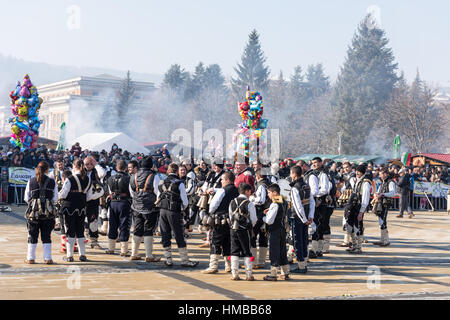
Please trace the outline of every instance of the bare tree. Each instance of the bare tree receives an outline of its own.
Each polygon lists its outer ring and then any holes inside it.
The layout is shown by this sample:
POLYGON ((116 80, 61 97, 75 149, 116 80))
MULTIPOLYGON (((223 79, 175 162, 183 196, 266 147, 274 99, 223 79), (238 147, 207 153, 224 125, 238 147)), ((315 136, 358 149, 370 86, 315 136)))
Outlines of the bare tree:
POLYGON ((432 88, 419 78, 419 73, 416 78, 410 86, 404 83, 394 90, 387 108, 383 116, 384 125, 391 131, 392 135, 399 134, 408 147, 408 151, 415 153, 432 151, 441 135, 445 133, 448 123, 446 116, 450 109, 450 104, 443 104, 435 101, 437 90, 432 88))

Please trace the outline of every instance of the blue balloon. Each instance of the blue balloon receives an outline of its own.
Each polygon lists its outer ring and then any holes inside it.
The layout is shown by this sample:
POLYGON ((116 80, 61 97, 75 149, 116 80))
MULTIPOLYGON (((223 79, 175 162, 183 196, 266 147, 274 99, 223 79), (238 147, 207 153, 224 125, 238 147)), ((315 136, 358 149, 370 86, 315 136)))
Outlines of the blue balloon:
POLYGON ((18 82, 15 90, 13 94, 13 96, 18 97, 20 96, 21 87, 20 82, 18 82))
POLYGON ((37 116, 38 115, 32 115, 34 116, 29 115, 29 119, 28 120, 30 125, 32 125, 37 122, 39 122, 39 120, 37 116))
POLYGON ((25 123, 20 121, 16 118, 16 122, 15 123, 19 129, 27 131, 29 130, 29 128, 28 124, 25 123))
POLYGON ((29 135, 28 134, 23 143, 23 145, 26 147, 30 147, 30 145, 32 141, 32 137, 29 135))
POLYGON ((268 119, 262 119, 260 122, 260 128, 263 129, 267 128, 267 125, 268 119))
POLYGON ((36 116, 37 112, 37 107, 35 106, 28 109, 28 115, 29 117, 33 117, 36 116))
POLYGON ((12 145, 16 147, 19 146, 20 146, 20 142, 18 140, 11 138, 9 139, 11 140, 9 140, 12 145))
POLYGON ((31 130, 35 132, 37 134, 39 133, 40 121, 37 122, 31 126, 31 130))

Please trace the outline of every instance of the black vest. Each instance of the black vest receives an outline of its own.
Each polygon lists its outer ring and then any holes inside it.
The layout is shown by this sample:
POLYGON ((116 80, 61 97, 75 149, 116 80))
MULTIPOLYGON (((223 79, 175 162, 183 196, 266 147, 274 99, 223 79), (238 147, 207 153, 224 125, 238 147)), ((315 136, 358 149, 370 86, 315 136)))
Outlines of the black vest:
POLYGON ((181 212, 182 204, 182 199, 181 199, 179 187, 182 182, 175 174, 170 174, 164 181, 162 185, 159 185, 160 195, 160 199, 159 206, 160 208, 175 212, 181 212))
POLYGON ((355 176, 357 175, 353 172, 348 173, 350 174, 345 173, 343 176, 345 187, 345 189, 352 189, 352 187, 350 182, 351 178, 357 177, 355 176))
MULTIPOLYGON (((310 210, 310 206, 309 202, 311 194, 311 190, 309 184, 305 183, 305 181, 301 178, 298 179, 291 183, 291 187, 297 189, 299 193, 300 199, 302 201, 302 205, 304 208, 306 218, 308 218, 310 210)), ((295 213, 293 208, 292 210, 292 214, 294 218, 300 221, 302 220, 295 213)))
POLYGON ((111 177, 107 180, 107 183, 110 189, 111 195, 111 201, 126 201, 130 199, 129 187, 130 179, 128 175, 122 172, 118 172, 115 176, 111 177))
MULTIPOLYGON (((379 188, 378 193, 389 193, 389 185, 392 180, 389 178, 388 178, 384 181, 382 181, 382 183, 379 188)), ((383 196, 381 200, 382 204, 385 206, 390 206, 393 204, 393 200, 392 198, 383 196)))
POLYGON ((52 201, 54 195, 55 181, 45 175, 44 175, 42 184, 40 185, 35 177, 30 180, 29 184, 29 188, 31 197, 28 203, 28 207, 25 213, 25 217, 29 220, 47 220, 55 218, 55 214, 54 207, 52 201), (42 191, 42 198, 41 195, 41 188, 43 188, 42 191))
MULTIPOLYGON (((50 179, 46 186, 45 195, 46 199, 52 200, 54 195, 55 182, 56 181, 52 179, 45 175, 44 176, 43 184, 48 179, 50 179)), ((31 194, 31 198, 34 199, 39 199, 40 195, 40 186, 35 177, 30 180, 30 182, 29 189, 31 194)))
POLYGON ((239 194, 238 190, 235 186, 234 184, 229 184, 223 188, 225 192, 225 194, 219 206, 216 211, 217 216, 218 215, 223 215, 223 214, 227 215, 229 211, 229 206, 231 201, 237 197, 239 196, 239 194))
POLYGON ((212 171, 209 173, 206 180, 208 189, 209 188, 220 188, 222 187, 221 178, 222 174, 226 171, 222 170, 216 177, 216 172, 212 171))
POLYGON ((232 212, 236 212, 235 214, 232 214, 231 219, 231 227, 234 231, 233 227, 236 220, 238 225, 238 229, 240 230, 244 229, 249 230, 252 228, 252 224, 250 220, 250 213, 248 207, 250 203, 251 202, 247 199, 243 197, 238 197, 234 199, 233 199, 230 205, 231 207, 232 212), (238 215, 237 211, 236 210, 240 205, 240 210, 242 214, 238 215), (243 204, 244 200, 246 202, 243 204))
POLYGON ((261 213, 262 212, 266 209, 270 207, 271 201, 267 193, 267 188, 269 187, 270 183, 268 179, 264 178, 257 183, 255 187, 255 192, 257 191, 260 186, 262 186, 265 188, 266 194, 266 198, 265 202, 261 205, 255 205, 255 206, 257 213, 261 213))
POLYGON ((288 207, 287 203, 284 199, 282 203, 277 203, 278 207, 277 215, 276 216, 274 221, 272 225, 267 225, 267 231, 270 232, 277 230, 282 229, 284 230, 285 226, 285 217, 287 213, 287 209, 288 207))
POLYGON ((156 173, 149 169, 140 168, 137 173, 132 175, 130 179, 130 185, 132 190, 136 193, 132 200, 132 209, 139 213, 149 213, 155 211, 155 207, 156 195, 153 188, 154 180, 156 173))
POLYGON ((84 209, 86 206, 86 198, 87 188, 89 184, 89 178, 86 176, 83 180, 80 174, 76 174, 79 180, 80 184, 81 190, 80 190, 76 181, 73 175, 68 178, 70 182, 71 186, 70 190, 66 198, 63 202, 63 207, 68 208, 70 212, 76 209, 84 209))

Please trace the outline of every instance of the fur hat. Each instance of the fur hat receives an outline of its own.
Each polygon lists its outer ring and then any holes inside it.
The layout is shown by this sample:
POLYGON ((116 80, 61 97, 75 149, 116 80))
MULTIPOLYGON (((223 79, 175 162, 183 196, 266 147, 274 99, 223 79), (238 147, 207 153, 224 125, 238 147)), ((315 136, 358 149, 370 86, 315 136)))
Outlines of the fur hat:
POLYGON ((141 166, 144 168, 151 169, 153 166, 153 161, 151 157, 148 157, 144 158, 141 162, 141 166))
POLYGON ((361 164, 356 167, 356 171, 358 171, 364 174, 366 173, 366 166, 361 164))

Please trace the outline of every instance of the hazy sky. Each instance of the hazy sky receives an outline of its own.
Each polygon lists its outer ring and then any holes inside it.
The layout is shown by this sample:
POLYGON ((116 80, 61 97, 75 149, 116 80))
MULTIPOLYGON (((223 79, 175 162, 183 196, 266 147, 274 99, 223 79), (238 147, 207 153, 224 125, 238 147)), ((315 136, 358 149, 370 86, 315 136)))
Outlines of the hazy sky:
POLYGON ((274 77, 282 70, 286 77, 290 75, 297 64, 305 68, 308 64, 322 62, 326 71, 334 80, 345 58, 346 50, 359 23, 365 15, 369 7, 374 6, 379 13, 382 27, 386 32, 400 68, 404 70, 408 79, 412 80, 418 67, 423 79, 444 86, 450 86, 450 18, 450 0, 409 0, 381 1, 351 0, 291 1, 185 0, 152 1, 144 0, 97 0, 93 1, 61 0, 0 0, 0 53, 32 61, 63 65, 102 67, 163 74, 171 64, 178 63, 191 72, 200 60, 206 64, 219 63, 226 76, 234 76, 233 68, 239 61, 251 30, 257 29, 270 68, 274 77), (78 25, 76 9, 68 9, 75 4, 80 10, 78 25))

